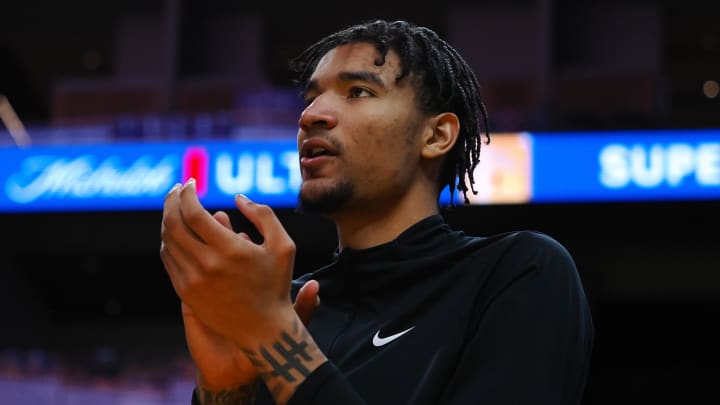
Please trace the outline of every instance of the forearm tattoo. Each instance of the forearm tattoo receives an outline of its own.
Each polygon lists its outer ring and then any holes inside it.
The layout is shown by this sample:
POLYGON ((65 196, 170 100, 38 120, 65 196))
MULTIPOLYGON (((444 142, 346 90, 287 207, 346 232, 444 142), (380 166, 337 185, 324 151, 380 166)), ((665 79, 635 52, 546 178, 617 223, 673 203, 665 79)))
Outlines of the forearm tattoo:
POLYGON ((250 405, 254 403, 257 389, 257 384, 249 384, 251 385, 242 386, 232 389, 217 391, 209 391, 197 386, 198 397, 202 405, 250 405))
POLYGON ((317 353, 311 353, 317 349, 311 350, 308 344, 311 340, 309 334, 305 328, 300 329, 296 322, 291 333, 283 332, 280 338, 267 347, 261 346, 257 351, 246 349, 242 349, 252 364, 256 366, 263 377, 269 390, 275 398, 282 397, 291 394, 287 390, 294 387, 298 381, 298 377, 307 377, 310 373, 308 366, 312 361, 318 359, 317 353), (298 338, 292 337, 300 335, 298 338))

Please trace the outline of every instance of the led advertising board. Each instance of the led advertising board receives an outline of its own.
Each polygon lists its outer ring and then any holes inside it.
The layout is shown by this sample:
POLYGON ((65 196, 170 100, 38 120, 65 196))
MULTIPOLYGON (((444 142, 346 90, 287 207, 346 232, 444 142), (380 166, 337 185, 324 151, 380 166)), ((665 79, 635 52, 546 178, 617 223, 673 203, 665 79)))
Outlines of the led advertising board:
POLYGON ((234 194, 241 193, 260 202, 276 206, 294 205, 301 180, 295 141, 262 141, 186 143, 182 142, 34 147, 21 149, 0 148, 2 192, 0 196, 0 211, 8 212, 23 211, 63 211, 161 209, 164 196, 173 185, 193 177, 197 180, 198 193, 203 204, 209 207, 232 207, 234 194))
POLYGON ((705 200, 720 199, 720 130, 665 130, 661 131, 638 131, 578 133, 550 133, 534 134, 532 174, 533 191, 531 201, 536 202, 563 202, 650 201, 705 200))
MULTIPOLYGON (((92 144, 33 146, 24 148, 0 147, 0 212, 135 210, 161 210, 164 194, 175 184, 193 176, 197 181, 199 198, 207 208, 232 207, 234 194, 243 193, 255 201, 277 207, 295 207, 301 180, 295 139, 257 140, 92 144)), ((491 144, 482 146, 480 163, 474 174, 478 195, 469 194, 472 204, 496 204, 582 202, 704 200, 720 199, 720 130, 655 131, 568 133, 493 133, 491 144)), ((449 202, 449 192, 441 195, 441 204, 449 202)))

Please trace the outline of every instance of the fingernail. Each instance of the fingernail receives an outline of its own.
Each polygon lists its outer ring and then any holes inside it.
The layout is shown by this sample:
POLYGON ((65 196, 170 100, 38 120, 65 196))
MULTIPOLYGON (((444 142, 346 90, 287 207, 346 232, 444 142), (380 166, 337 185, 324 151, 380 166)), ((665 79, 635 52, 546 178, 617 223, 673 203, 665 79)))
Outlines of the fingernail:
POLYGON ((237 197, 242 201, 248 203, 246 202, 250 202, 249 198, 243 194, 237 194, 237 197))
POLYGON ((194 187, 196 182, 194 178, 190 177, 192 178, 188 178, 184 186, 182 187, 194 187))
POLYGON ((175 191, 182 186, 180 183, 176 183, 168 192, 167 194, 170 194, 175 191))

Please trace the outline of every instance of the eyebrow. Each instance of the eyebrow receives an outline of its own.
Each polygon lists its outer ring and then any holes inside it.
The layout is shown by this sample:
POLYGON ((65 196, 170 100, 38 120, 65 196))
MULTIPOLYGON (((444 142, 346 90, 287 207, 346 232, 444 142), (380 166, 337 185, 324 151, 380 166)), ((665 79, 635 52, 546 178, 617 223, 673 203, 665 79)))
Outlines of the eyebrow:
MULTIPOLYGON (((383 90, 387 90, 387 87, 378 74, 367 71, 350 71, 346 72, 341 72, 337 75, 337 79, 342 82, 360 81, 375 84, 383 90)), ((310 80, 304 88, 303 95, 307 94, 309 92, 318 90, 319 86, 316 80, 310 80)))
POLYGON ((384 90, 387 90, 387 87, 378 74, 372 72, 366 71, 352 71, 350 72, 342 72, 338 74, 338 79, 343 82, 360 81, 368 82, 376 85, 380 87, 384 90))

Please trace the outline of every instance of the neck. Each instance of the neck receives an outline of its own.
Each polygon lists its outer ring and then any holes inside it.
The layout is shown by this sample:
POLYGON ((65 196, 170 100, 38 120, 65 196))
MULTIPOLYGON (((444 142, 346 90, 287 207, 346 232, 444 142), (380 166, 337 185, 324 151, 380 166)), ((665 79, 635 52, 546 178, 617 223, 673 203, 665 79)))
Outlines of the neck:
POLYGON ((409 203, 394 204, 390 206, 376 206, 366 207, 362 210, 347 210, 330 215, 336 224, 340 251, 347 246, 354 249, 364 249, 379 245, 393 240, 410 227, 424 218, 439 213, 437 202, 432 199, 425 199, 420 202, 416 200, 409 203))

